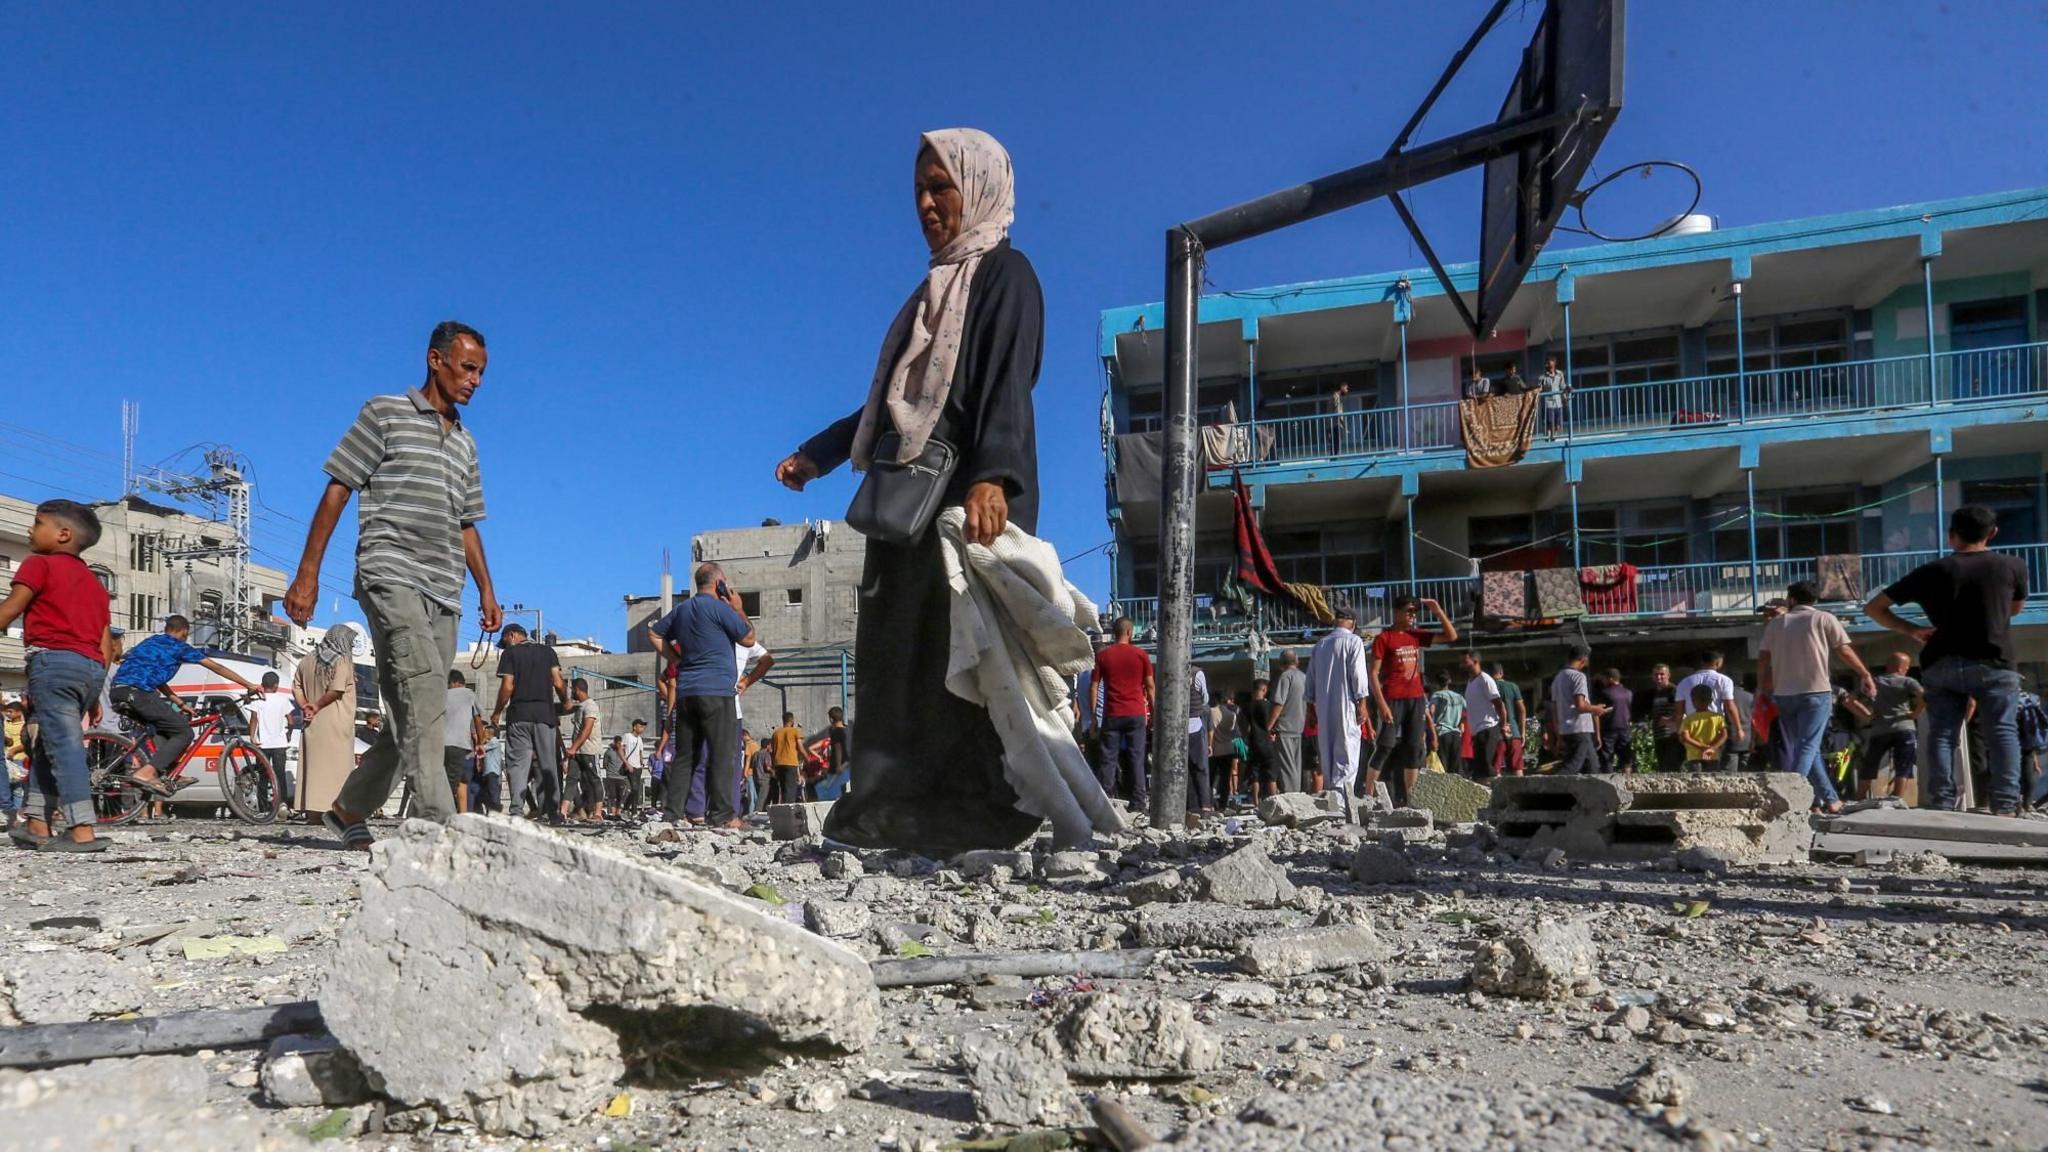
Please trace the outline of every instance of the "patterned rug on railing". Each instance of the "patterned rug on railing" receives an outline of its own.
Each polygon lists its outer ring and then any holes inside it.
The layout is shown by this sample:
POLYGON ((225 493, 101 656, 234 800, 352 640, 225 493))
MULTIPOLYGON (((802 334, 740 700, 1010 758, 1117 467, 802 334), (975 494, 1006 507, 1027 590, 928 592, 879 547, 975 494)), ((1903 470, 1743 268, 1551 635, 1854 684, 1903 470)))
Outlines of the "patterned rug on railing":
POLYGON ((1482 399, 1461 401, 1459 407, 1468 468, 1489 468, 1505 466, 1520 461, 1527 452, 1533 435, 1540 394, 1531 392, 1517 395, 1498 395, 1482 399))

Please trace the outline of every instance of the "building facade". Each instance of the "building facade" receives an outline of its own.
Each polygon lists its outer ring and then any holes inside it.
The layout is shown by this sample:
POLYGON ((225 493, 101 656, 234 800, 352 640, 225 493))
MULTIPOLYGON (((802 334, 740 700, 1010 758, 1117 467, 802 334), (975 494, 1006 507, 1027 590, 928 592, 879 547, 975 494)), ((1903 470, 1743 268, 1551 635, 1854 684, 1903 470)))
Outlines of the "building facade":
MULTIPOLYGON (((113 627, 123 629, 128 645, 161 630, 163 618, 176 612, 194 621, 194 643, 211 644, 229 598, 229 578, 226 560, 217 554, 232 537, 226 525, 132 495, 121 500, 92 505, 102 524, 102 538, 82 557, 108 589, 113 627), (182 550, 215 552, 206 556, 181 557, 182 550)), ((258 609, 246 625, 253 643, 243 645, 245 655, 277 665, 289 645, 288 627, 274 615, 290 580, 281 570, 251 564, 248 570, 258 609)), ((28 535, 37 502, 0 494, 0 584, 29 556, 28 535)), ((19 692, 25 685, 25 656, 18 622, 0 641, 0 689, 19 692)))
MULTIPOLYGON (((1831 604, 1871 656, 1898 645, 1859 614, 1861 599, 1943 549, 1946 513, 1965 502, 1989 505, 1999 515, 1998 547, 2026 559, 2034 597, 2015 624, 2030 679, 2048 664, 2048 188, 1542 253, 1490 340, 1475 342, 1427 269, 1208 296, 1201 301, 1199 419, 1206 428, 1238 420, 1211 454, 1198 502, 1196 639, 1201 658, 1226 665, 1317 632, 1300 608, 1234 590, 1231 470, 1239 472, 1282 575, 1355 603, 1365 625, 1383 622, 1391 597, 1411 591, 1437 599, 1511 666, 1547 670, 1561 644, 1582 638, 1626 671, 1713 645, 1742 667, 1754 653, 1756 606, 1824 568, 1852 579, 1853 592, 1831 604), (1460 429, 1459 388, 1475 364, 1497 383, 1512 369, 1534 384, 1553 356, 1572 386, 1554 437, 1538 429, 1521 461, 1499 468, 1468 468, 1460 429), (1594 567, 1596 579, 1628 577, 1626 591, 1587 599, 1583 618, 1495 618, 1480 601, 1490 574, 1594 567)), ((1163 312, 1157 304, 1103 312, 1100 345, 1109 396, 1108 511, 1117 538, 1114 609, 1149 627, 1156 611, 1163 312)), ((1467 293, 1477 280, 1472 264, 1450 269, 1467 293)))
MULTIPOLYGON (((865 537, 840 521, 812 522, 709 531, 693 536, 690 570, 677 573, 675 597, 690 595, 693 567, 704 562, 718 562, 739 594, 761 642, 778 660, 769 678, 751 689, 743 702, 747 727, 758 736, 779 722, 782 711, 792 711, 806 732, 823 731, 829 707, 844 705, 851 720, 859 585, 865 556, 865 537)), ((646 627, 662 615, 661 596, 629 596, 624 600, 629 653, 652 652, 646 627)))

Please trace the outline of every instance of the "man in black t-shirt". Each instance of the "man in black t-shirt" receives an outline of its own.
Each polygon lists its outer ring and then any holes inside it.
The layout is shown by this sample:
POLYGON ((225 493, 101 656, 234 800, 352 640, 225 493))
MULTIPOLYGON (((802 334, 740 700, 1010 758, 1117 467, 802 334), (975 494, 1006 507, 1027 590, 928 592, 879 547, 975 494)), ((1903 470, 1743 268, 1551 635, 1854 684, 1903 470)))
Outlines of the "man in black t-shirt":
POLYGON ((1947 535, 1952 554, 1918 567, 1871 599, 1865 610, 1874 621, 1921 643, 1922 682, 1930 715, 1928 793, 1932 808, 1954 809, 1957 797, 1954 769, 1957 734, 1973 701, 1989 736, 1990 809, 1996 815, 2017 816, 2021 798, 2017 710, 2022 681, 2015 667, 2010 621, 2023 607, 2029 591, 2026 567, 2020 559, 1988 550, 1997 532, 1995 515, 1986 507, 1968 504, 1952 514, 1947 535), (1897 616, 1894 604, 1918 603, 1932 626, 1920 626, 1897 616))
POLYGON ((492 716, 493 728, 506 721, 506 755, 504 767, 507 806, 516 813, 524 800, 529 774, 537 763, 539 771, 533 778, 535 807, 554 825, 562 824, 557 717, 569 708, 569 689, 553 649, 545 643, 528 640, 525 629, 516 623, 505 626, 498 666, 500 685, 492 716))

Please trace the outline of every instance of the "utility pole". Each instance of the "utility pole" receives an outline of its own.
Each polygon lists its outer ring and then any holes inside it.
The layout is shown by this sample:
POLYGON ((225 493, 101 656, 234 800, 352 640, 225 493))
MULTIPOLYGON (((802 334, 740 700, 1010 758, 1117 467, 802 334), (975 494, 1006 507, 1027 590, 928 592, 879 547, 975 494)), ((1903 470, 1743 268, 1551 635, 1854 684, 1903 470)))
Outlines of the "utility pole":
POLYGON ((206 477, 178 474, 151 467, 131 474, 130 491, 145 487, 176 498, 196 500, 204 504, 213 519, 226 521, 229 540, 211 545, 181 537, 161 537, 158 551, 167 561, 209 559, 222 561, 226 569, 227 591, 217 622, 217 647, 246 652, 257 631, 253 626, 254 592, 249 573, 252 532, 251 488, 239 457, 231 448, 221 447, 208 450, 204 457, 210 471, 206 477))

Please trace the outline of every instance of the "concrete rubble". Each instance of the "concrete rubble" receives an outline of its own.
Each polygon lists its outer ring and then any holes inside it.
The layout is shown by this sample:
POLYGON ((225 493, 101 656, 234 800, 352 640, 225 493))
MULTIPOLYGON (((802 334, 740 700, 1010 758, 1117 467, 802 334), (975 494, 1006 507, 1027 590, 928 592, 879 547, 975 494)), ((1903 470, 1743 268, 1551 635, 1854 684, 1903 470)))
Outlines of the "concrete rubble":
POLYGON ((1284 869, 1276 866, 1259 843, 1251 843, 1202 868, 1199 875, 1203 897, 1217 904, 1251 908, 1273 908, 1285 906, 1294 899, 1295 889, 1284 869))
POLYGON ((772 838, 779 841, 799 840, 822 835, 825 821, 833 804, 828 802, 769 805, 768 812, 772 838))
POLYGON ((1506 776, 1494 779, 1490 805, 1482 814, 1496 829, 1502 846, 1518 853, 1557 848, 1574 860, 1652 861, 1696 847, 1719 850, 1741 863, 1790 863, 1807 859, 1812 840, 1807 814, 1812 802, 1811 786, 1788 773, 1746 772, 1742 773, 1640 773, 1632 775, 1506 776))
POLYGON ((1934 854, 1951 861, 2015 864, 2048 864, 2048 822, 2009 819, 1985 814, 1909 809, 1894 801, 1853 805, 1839 814, 1816 818, 1812 850, 1822 856, 1859 856, 1867 863, 1886 863, 1896 856, 1934 854))
POLYGON ((1471 986, 1480 992, 1526 999, 1551 1000, 1593 994, 1599 989, 1595 970, 1598 956, 1589 927, 1584 921, 1543 918, 1530 930, 1512 933, 1504 939, 1484 942, 1475 953, 1470 973, 1471 986))
POLYGON ((1430 811, 1438 825, 1468 824, 1478 819, 1478 814, 1491 802, 1493 793, 1485 786, 1447 772, 1420 772, 1409 791, 1407 806, 1430 811))
MULTIPOLYGON (((1113 1096, 1168 1147, 1357 1147, 1362 1133, 1405 1147, 2032 1147, 2048 1039, 2039 939, 2048 928, 2048 873, 1910 850, 1882 861, 1772 864, 1705 843, 1620 861, 1503 839, 1493 827, 1379 808, 1365 822, 1267 823, 1245 808, 1188 831, 1135 827, 1062 857, 1048 840, 942 860, 750 831, 643 825, 538 829, 479 855, 386 823, 375 857, 336 852, 322 832, 190 820, 125 830, 117 862, 22 853, 8 859, 20 880, 0 893, 0 974, 34 977, 0 1002, 61 1023, 313 1000, 376 908, 392 941, 373 1002, 385 1034, 462 1083, 456 1107, 397 1099, 347 1075, 350 1051, 320 1037, 60 1069, 113 1087, 39 1096, 42 1128, 17 1123, 14 1091, 44 1073, 0 1073, 0 1139, 102 1123, 104 1098, 138 1099, 151 1125, 106 1122, 152 1149, 184 1118, 205 1148, 290 1147, 309 1132, 338 1152, 520 1152, 531 1147, 933 1152, 958 1144, 1065 1139, 1088 1120, 1076 1097, 1113 1096), (706 1032, 738 1037, 743 1016, 683 1007, 659 941, 694 904, 728 910, 790 970, 841 953, 894 980, 904 964, 961 964, 962 983, 861 989, 872 1004, 872 1038, 857 1051, 796 1037, 828 1027, 826 1011, 707 1053, 706 1032), (1119 974, 976 975, 974 953, 1022 957, 1159 948, 1119 974), (1251 882, 1282 874, 1294 892, 1273 908, 1210 901, 1205 873, 1251 882), (278 938, 285 951, 219 953, 183 946, 200 937, 278 938), (554 1049, 539 1080, 506 1069, 538 1034, 554 1049), (475 1113, 524 1118, 539 1136, 487 1131, 475 1113), (578 1024, 600 1029, 611 1050, 570 1051, 578 1024), (122 1088, 134 1068, 151 1068, 165 1095, 122 1088), (569 1011, 570 993, 614 996, 614 1006, 569 1011), (430 979, 450 1004, 422 1006, 430 979), (413 885, 392 887, 396 859, 413 885)), ((750 986, 692 988, 703 995, 779 997, 746 948, 704 953, 750 986)))
POLYGON ((362 886, 362 906, 343 929, 319 999, 329 1027, 360 1060, 374 1087, 394 1100, 493 1132, 541 1134, 598 1108, 627 1070, 621 1033, 655 1032, 713 1039, 752 1035, 858 1051, 873 1039, 879 1010, 868 966, 858 955, 736 898, 601 847, 577 843, 509 820, 459 815, 445 827, 414 820, 382 843, 362 886))

